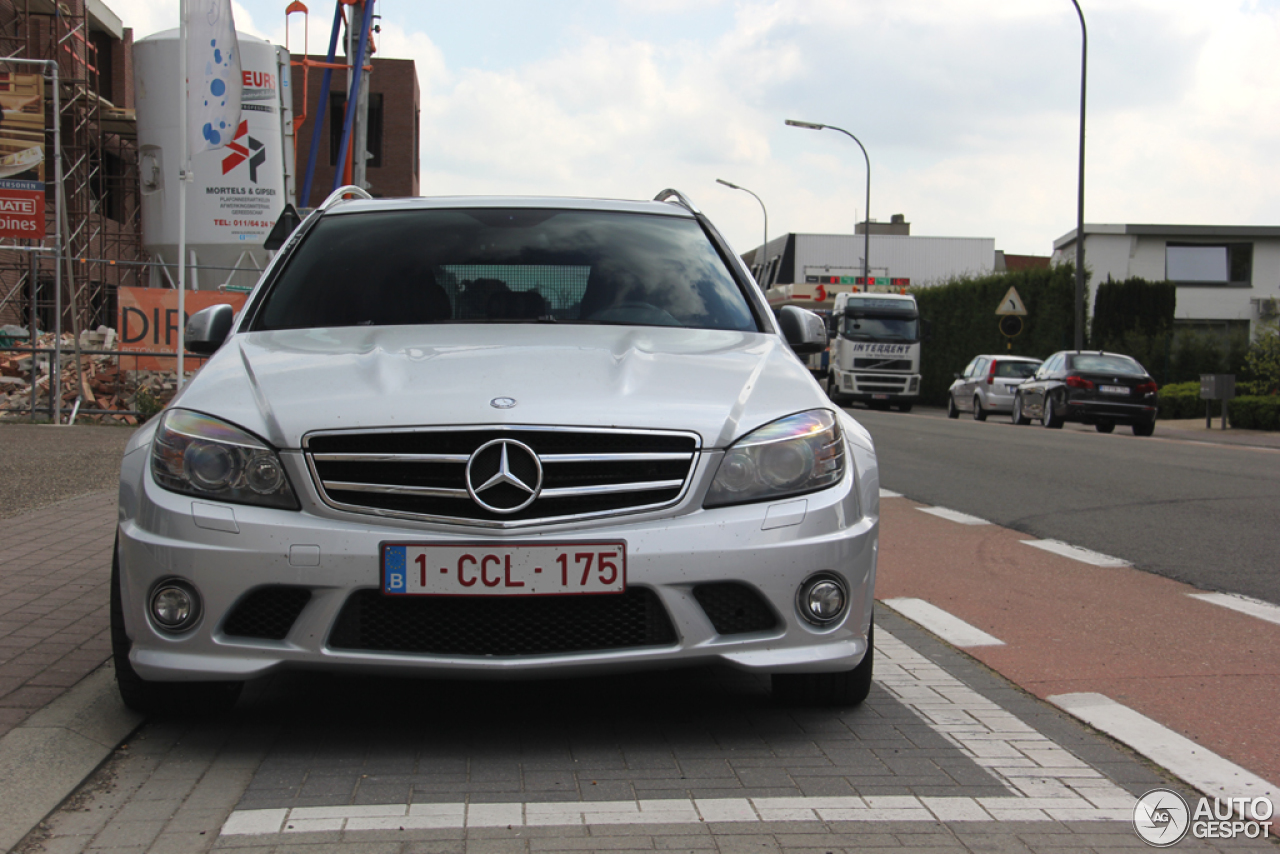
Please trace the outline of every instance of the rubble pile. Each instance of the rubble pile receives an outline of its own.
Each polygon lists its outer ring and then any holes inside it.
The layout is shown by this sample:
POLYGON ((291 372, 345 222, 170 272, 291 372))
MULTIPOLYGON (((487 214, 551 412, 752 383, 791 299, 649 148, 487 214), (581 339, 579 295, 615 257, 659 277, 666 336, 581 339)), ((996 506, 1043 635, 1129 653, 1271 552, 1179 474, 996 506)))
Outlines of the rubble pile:
MULTIPOLYGON (((62 334, 59 388, 63 408, 69 411, 80 397, 76 423, 118 423, 136 426, 167 403, 176 392, 176 374, 172 372, 129 371, 121 369, 119 355, 85 354, 80 357, 84 384, 78 387, 79 374, 76 369, 75 338, 69 334, 62 334), (108 414, 96 414, 86 410, 105 410, 108 414)), ((35 409, 37 418, 48 417, 53 354, 0 350, 0 420, 29 420, 32 401, 31 385, 33 358, 35 366, 35 409)), ((96 330, 81 333, 81 351, 112 350, 117 343, 115 331, 103 325, 96 330)), ((47 333, 37 336, 36 349, 53 349, 56 335, 47 333)), ((15 340, 13 346, 22 347, 28 342, 24 339, 15 340)))

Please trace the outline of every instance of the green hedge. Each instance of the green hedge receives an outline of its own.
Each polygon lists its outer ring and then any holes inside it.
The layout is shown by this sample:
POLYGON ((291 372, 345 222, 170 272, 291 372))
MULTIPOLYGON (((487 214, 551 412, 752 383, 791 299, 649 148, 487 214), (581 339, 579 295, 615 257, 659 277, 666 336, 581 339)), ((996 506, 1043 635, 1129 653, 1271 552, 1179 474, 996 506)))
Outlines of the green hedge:
MULTIPOLYGON (((1173 384, 1159 388, 1158 398, 1159 418, 1166 420, 1184 419, 1202 417, 1205 412, 1205 402, 1200 397, 1200 385, 1198 381, 1173 384)), ((1219 406, 1217 412, 1221 411, 1219 406)))
MULTIPOLYGON (((1280 410, 1280 397, 1272 395, 1259 395, 1259 383, 1247 381, 1237 381, 1237 396, 1228 403, 1228 416, 1231 426, 1244 429, 1278 430, 1277 415, 1280 410)), ((1159 388, 1159 418, 1165 420, 1203 418, 1206 411, 1206 402, 1200 398, 1200 385, 1198 381, 1173 384, 1159 388)), ((1216 419, 1221 413, 1221 403, 1215 401, 1211 406, 1211 413, 1216 419)))
POLYGON ((1236 397, 1228 402, 1229 422, 1232 428, 1276 431, 1280 429, 1280 396, 1274 395, 1259 396, 1258 395, 1236 397))
POLYGON ((1055 352, 1072 347, 1074 330, 1074 268, 1069 263, 1050 268, 957 279, 944 284, 912 289, 928 327, 929 337, 922 348, 922 373, 921 402, 927 405, 943 405, 954 377, 975 355, 1003 353, 1044 358, 1055 352), (1014 286, 1028 311, 1021 334, 1008 340, 1000 333, 995 311, 1010 286, 1014 286))
POLYGON ((1146 337, 1162 336, 1173 327, 1176 303, 1176 285, 1167 281, 1148 281, 1137 277, 1115 282, 1109 276, 1107 281, 1099 283, 1094 297, 1095 303, 1090 332, 1091 347, 1114 351, 1122 347, 1127 335, 1135 332, 1146 337))

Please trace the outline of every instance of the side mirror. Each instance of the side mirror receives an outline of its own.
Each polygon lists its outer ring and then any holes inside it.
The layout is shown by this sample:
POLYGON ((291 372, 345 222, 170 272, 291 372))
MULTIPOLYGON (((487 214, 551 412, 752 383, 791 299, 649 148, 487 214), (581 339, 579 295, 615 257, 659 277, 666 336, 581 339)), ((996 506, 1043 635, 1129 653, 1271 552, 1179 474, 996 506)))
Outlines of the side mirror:
POLYGON ((221 304, 208 307, 191 316, 185 327, 185 349, 199 355, 210 355, 217 351, 226 339, 233 325, 235 312, 231 305, 221 304))
POLYGON ((958 372, 953 374, 954 379, 961 379, 962 377, 961 373, 958 373, 958 372))
POLYGON ((930 340, 932 331, 930 323, 922 318, 920 319, 921 326, 921 342, 927 342, 930 340))
POLYGON ((778 313, 778 323, 784 338, 797 355, 809 355, 822 352, 828 345, 827 332, 822 318, 810 311, 794 306, 783 306, 778 313))

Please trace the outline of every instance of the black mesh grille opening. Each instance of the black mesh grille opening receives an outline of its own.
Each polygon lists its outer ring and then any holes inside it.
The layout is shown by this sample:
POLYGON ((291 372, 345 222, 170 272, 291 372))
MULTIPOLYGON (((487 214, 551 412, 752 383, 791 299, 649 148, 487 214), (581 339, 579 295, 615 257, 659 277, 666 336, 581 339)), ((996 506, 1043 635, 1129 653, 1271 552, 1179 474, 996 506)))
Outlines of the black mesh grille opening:
POLYGON ((733 582, 697 585, 692 592, 712 623, 718 634, 727 635, 774 630, 778 625, 777 616, 756 590, 744 584, 733 582))
POLYGON ((632 588, 621 594, 511 598, 487 597, 389 597, 371 589, 357 591, 347 600, 329 638, 329 648, 338 649, 448 655, 484 655, 503 656, 549 654, 667 645, 676 642, 675 630, 657 595, 648 588, 632 588))
POLYGON ((304 588, 285 586, 267 586, 253 591, 246 596, 233 608, 224 625, 223 632, 229 636, 277 640, 284 639, 311 597, 310 591, 304 588))

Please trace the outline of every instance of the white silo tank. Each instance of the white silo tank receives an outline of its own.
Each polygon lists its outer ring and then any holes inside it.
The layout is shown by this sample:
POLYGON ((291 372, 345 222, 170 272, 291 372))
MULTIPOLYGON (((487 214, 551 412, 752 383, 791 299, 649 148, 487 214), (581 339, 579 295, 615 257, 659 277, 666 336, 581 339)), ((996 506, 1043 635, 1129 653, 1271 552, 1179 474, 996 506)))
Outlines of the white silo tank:
MULTIPOLYGON (((191 156, 193 180, 186 187, 186 227, 187 263, 204 269, 187 270, 188 288, 210 291, 224 285, 237 290, 251 288, 271 254, 261 247, 287 202, 292 202, 293 144, 289 55, 284 48, 242 33, 238 37, 244 83, 240 126, 228 147, 191 156)), ((179 119, 183 93, 178 29, 151 35, 133 44, 143 243, 143 248, 157 259, 174 266, 178 263, 179 173, 184 161, 183 128, 179 119)), ((168 267, 168 274, 176 284, 177 267, 168 267)))

